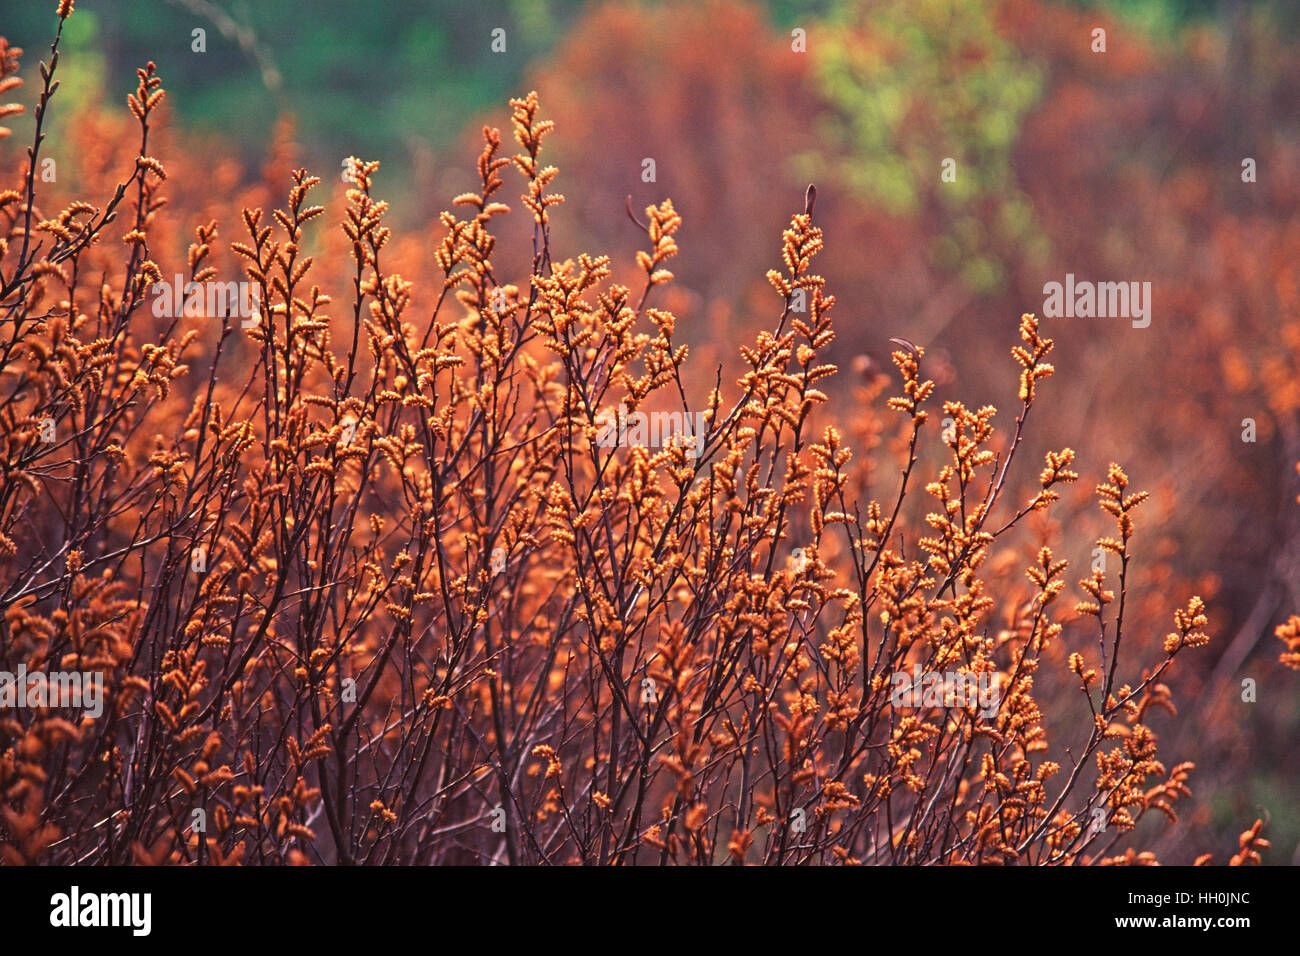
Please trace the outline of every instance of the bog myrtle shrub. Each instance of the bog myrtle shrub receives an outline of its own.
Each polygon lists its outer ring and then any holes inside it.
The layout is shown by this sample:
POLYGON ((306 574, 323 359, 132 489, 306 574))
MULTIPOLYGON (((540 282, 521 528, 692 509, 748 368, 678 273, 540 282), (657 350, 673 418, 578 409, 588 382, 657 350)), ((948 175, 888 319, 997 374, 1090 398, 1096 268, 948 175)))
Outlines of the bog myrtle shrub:
MULTIPOLYGON (((107 193, 46 209, 38 170, 59 55, 55 38, 35 110, 36 137, 0 202, 0 604, 0 672, 94 674, 103 694, 99 713, 66 698, 0 711, 0 850, 6 863, 1090 864, 1155 862, 1133 831, 1149 816, 1177 823, 1194 765, 1162 760, 1148 716, 1174 710, 1166 678, 1179 658, 1210 640, 1201 598, 1178 601, 1162 646, 1130 638, 1131 569, 1145 495, 1112 463, 1095 494, 1112 526, 1070 600, 1068 563, 1040 541, 1023 563, 1010 543, 1080 478, 1068 447, 1027 468, 1016 453, 1051 374, 1053 343, 1033 314, 1022 316, 1006 374, 1016 418, 1005 435, 994 430, 995 408, 936 401, 923 348, 898 338, 891 398, 883 376, 866 377, 847 410, 830 407, 834 299, 813 264, 823 246, 812 187, 779 239, 770 320, 739 352, 740 373, 697 390, 668 296, 681 219, 669 199, 628 215, 644 242, 626 282, 608 257, 555 249, 551 226, 564 200, 543 146, 554 130, 534 93, 510 102, 513 155, 496 128, 484 128, 475 185, 439 216, 431 254, 411 272, 376 191, 378 163, 355 159, 332 207, 314 200, 326 188, 303 168, 285 172, 278 207, 243 206, 197 224, 183 265, 166 260, 167 199, 207 188, 170 174, 153 147, 165 92, 151 63, 128 100, 137 145, 127 174, 107 193), (525 217, 519 272, 500 266, 500 222, 525 217), (679 422, 665 440, 621 440, 628 422, 679 422), (333 244, 348 266, 341 296, 316 264, 333 244), (1070 687, 1046 710, 1035 686, 1047 671, 1070 687)), ((1231 862, 1258 862, 1267 842, 1257 821, 1231 862)), ((15 87, 19 51, 0 42, 1 92, 15 87)))

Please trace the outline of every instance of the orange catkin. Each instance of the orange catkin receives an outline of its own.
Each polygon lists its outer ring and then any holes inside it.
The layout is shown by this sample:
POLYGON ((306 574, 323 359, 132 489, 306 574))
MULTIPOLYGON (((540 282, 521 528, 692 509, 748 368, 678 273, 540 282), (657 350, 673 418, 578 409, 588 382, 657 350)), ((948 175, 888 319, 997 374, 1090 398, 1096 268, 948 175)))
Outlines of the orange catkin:
MULTIPOLYGON (((1131 832, 1152 811, 1175 822, 1191 764, 1165 771, 1147 711, 1173 709, 1166 679, 1176 658, 1208 640, 1203 602, 1190 596, 1161 652, 1130 640, 1128 577, 1144 494, 1113 464, 1096 494, 1115 523, 1073 609, 1062 599, 1069 563, 1026 531, 1079 476, 1073 449, 1060 449, 1019 477, 1017 450, 1031 409, 1045 394, 1053 345, 1034 315, 1023 315, 1005 381, 1017 417, 1004 436, 992 408, 936 400, 923 346, 900 340, 895 395, 881 402, 888 378, 865 373, 850 414, 834 410, 833 297, 813 268, 824 242, 810 190, 780 238, 771 314, 727 375, 696 376, 668 295, 681 220, 669 199, 643 209, 645 244, 633 267, 554 248, 550 227, 562 201, 537 93, 510 102, 516 154, 505 157, 500 130, 485 128, 476 184, 437 218, 431 267, 391 233, 376 162, 353 160, 347 185, 328 196, 315 175, 272 164, 279 197, 230 205, 204 194, 189 156, 152 154, 163 86, 152 63, 129 98, 135 151, 126 165, 101 162, 125 137, 96 137, 94 168, 127 170, 120 184, 88 175, 86 201, 39 197, 38 149, 0 196, 0 306, 9 329, 0 345, 0 584, 5 615, 0 671, 87 676, 103 692, 99 713, 68 696, 0 711, 0 852, 12 863, 846 863, 893 864, 1149 862, 1131 832), (508 273, 495 229, 517 194, 532 228, 520 271, 508 273), (1040 701, 1036 684, 1047 670, 1066 680, 1077 702, 1040 701), (180 238, 172 198, 194 216, 186 255, 168 253, 180 238), (189 838, 195 810, 212 808, 203 840, 189 838)), ((1260 861, 1259 823, 1232 861, 1260 861)), ((19 52, 0 45, 6 78, 19 52)))

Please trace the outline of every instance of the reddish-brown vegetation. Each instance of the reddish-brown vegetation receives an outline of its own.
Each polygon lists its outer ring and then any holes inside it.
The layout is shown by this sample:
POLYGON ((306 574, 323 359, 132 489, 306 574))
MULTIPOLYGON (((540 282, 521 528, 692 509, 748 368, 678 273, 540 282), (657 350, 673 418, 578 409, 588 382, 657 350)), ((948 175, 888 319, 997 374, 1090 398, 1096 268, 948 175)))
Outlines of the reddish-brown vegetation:
MULTIPOLYGON (((475 187, 438 219, 432 253, 387 229, 373 162, 356 161, 353 184, 316 204, 320 181, 276 156, 262 184, 238 190, 236 172, 159 146, 162 87, 152 65, 140 71, 128 159, 113 119, 77 123, 79 199, 46 199, 39 166, 55 56, 37 106, 37 141, 0 205, 0 448, 0 670, 96 672, 106 683, 102 715, 56 705, 0 712, 0 849, 6 862, 396 863, 1150 863, 1154 858, 1132 831, 1148 816, 1176 822, 1194 767, 1160 759, 1150 717, 1174 711, 1168 677, 1185 653, 1209 641, 1204 602, 1166 574, 1164 591, 1138 586, 1133 544, 1147 500, 1115 463, 1087 483, 1109 526, 1098 540, 1066 540, 1050 516, 1081 466, 1068 446, 1025 462, 1031 411, 1050 401, 1052 339, 1032 314, 1021 316, 1002 388, 1013 415, 936 398, 924 348, 897 340, 895 381, 866 363, 855 369, 854 408, 830 407, 833 296, 813 265, 824 244, 813 191, 772 246, 768 319, 722 370, 698 372, 668 298, 681 219, 669 199, 643 208, 634 284, 607 257, 560 249, 551 229, 562 201, 536 94, 511 102, 515 155, 486 127, 475 187), (179 271, 186 283, 251 282, 259 305, 252 317, 200 303, 160 316, 158 288, 179 271), (631 414, 704 416, 699 444, 605 439, 620 406, 631 414), (519 205, 529 229, 520 272, 502 270, 495 229, 519 205), (899 674, 949 676, 937 697, 899 698, 899 674), (951 692, 968 679, 994 690, 992 705, 951 692), (1066 548, 1096 557, 1081 569, 1057 555, 1066 548), (169 250, 192 227, 183 265, 169 250)), ((1257 822, 1231 862, 1256 862, 1266 845, 1257 822)))

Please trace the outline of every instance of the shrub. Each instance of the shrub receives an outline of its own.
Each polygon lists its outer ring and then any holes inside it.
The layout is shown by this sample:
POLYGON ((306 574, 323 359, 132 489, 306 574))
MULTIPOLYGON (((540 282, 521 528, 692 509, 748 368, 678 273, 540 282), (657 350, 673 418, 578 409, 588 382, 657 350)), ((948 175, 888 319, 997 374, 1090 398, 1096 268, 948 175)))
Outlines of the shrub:
MULTIPOLYGON (((827 408, 833 298, 812 266, 823 243, 812 190, 782 236, 775 321, 740 350, 744 373, 695 395, 682 374, 690 356, 663 301, 681 220, 669 200, 646 208, 636 284, 616 282, 609 258, 552 250, 556 169, 541 158, 549 133, 535 93, 510 103, 518 153, 505 158, 498 129, 484 128, 477 184, 440 217, 432 270, 404 279, 374 186, 378 163, 356 160, 341 216, 352 292, 339 307, 316 281, 317 178, 296 169, 282 209, 242 208, 240 238, 221 250, 216 220, 196 227, 172 312, 159 232, 168 173, 149 145, 164 93, 151 63, 129 99, 139 143, 131 171, 102 206, 77 200, 49 219, 36 204, 44 118, 54 90, 57 38, 36 110, 37 134, 16 188, 1 194, 0 305, 11 328, 0 345, 0 573, 4 610, 0 670, 103 675, 102 715, 59 700, 0 713, 0 848, 6 862, 393 863, 1149 863, 1131 833, 1147 815, 1174 820, 1193 765, 1161 763, 1147 716, 1173 707, 1165 678, 1176 657, 1208 640, 1203 602, 1190 596, 1156 658, 1132 661, 1125 617, 1136 515, 1147 497, 1112 463, 1096 497, 1114 523, 1074 608, 1064 607, 1067 564, 1040 540, 1019 584, 1013 540, 1077 478, 1071 449, 1050 452, 1030 494, 1017 500, 1012 467, 1054 347, 1031 314, 1019 322, 1017 420, 1005 439, 993 430, 994 408, 942 403, 944 461, 932 468, 922 445, 935 386, 924 374, 924 349, 897 339, 900 473, 891 477, 881 376, 867 376, 848 415, 827 408), (532 235, 527 275, 501 274, 495 236, 507 174, 521 176, 532 235), (215 264, 240 258, 256 310, 187 293, 227 279, 215 264), (1040 712, 1034 684, 1055 675, 1074 683, 1077 714, 1040 712)), ((1257 825, 1243 836, 1239 863, 1266 847, 1257 825)), ((5 76, 17 72, 17 51, 4 51, 5 76)))

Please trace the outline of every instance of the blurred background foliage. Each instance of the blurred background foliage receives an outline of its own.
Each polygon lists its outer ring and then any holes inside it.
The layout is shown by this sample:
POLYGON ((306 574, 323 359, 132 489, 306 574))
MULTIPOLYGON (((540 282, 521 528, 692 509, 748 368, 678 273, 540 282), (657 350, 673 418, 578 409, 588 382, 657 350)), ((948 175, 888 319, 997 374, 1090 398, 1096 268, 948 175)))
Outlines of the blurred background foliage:
MULTIPOLYGON (((937 260, 960 271, 968 286, 983 291, 999 284, 1002 270, 985 239, 986 227, 1006 242, 1025 243, 1036 235, 1030 209, 1011 172, 1011 157, 1024 115, 1043 95, 1041 71, 1028 64, 997 30, 995 7, 981 0, 917 0, 908 4, 869 4, 840 0, 828 11, 828 47, 816 61, 816 83, 832 108, 821 126, 824 141, 840 145, 836 179, 868 203, 900 216, 925 211, 948 220, 948 229, 934 249, 937 260), (936 158, 951 163, 947 180, 934 176, 936 158)), ((811 178, 819 178, 818 161, 806 164, 811 178)))
MULTIPOLYGON (((166 79, 173 107, 186 128, 219 134, 254 160, 265 153, 276 117, 286 110, 297 119, 297 137, 309 156, 345 155, 358 150, 384 161, 391 175, 410 177, 421 151, 437 151, 454 143, 468 121, 517 94, 529 66, 553 51, 580 16, 602 5, 596 0, 404 0, 395 4, 346 0, 78 0, 78 17, 70 21, 64 47, 70 52, 64 102, 124 98, 138 65, 153 59, 166 79), (505 54, 490 50, 490 33, 498 27, 508 31, 505 54), (192 52, 192 30, 206 30, 206 54, 192 52), (358 118, 365 118, 366 142, 357 143, 358 118)), ((906 4, 855 0, 767 0, 759 5, 775 28, 818 27, 826 43, 816 78, 847 125, 826 128, 868 154, 844 174, 866 196, 896 211, 914 210, 931 179, 928 155, 898 137, 899 127, 916 103, 926 103, 934 137, 961 142, 968 171, 945 201, 958 202, 1008 187, 1007 156, 1023 113, 1041 95, 1041 84, 998 35, 991 5, 983 0, 915 0, 906 4), (872 39, 864 48, 849 42, 860 35, 872 39)), ((1155 36, 1169 36, 1191 24, 1222 20, 1243 4, 1232 0, 1076 0, 1071 6, 1107 11, 1155 36)), ((49 4, 33 0, 7 0, 0 4, 0 30, 33 53, 48 45, 49 4)), ((1300 23, 1300 5, 1278 0, 1261 3, 1278 27, 1293 35, 1300 23)), ((1023 208, 1008 213, 1014 229, 1028 226, 1023 208)))
MULTIPOLYGON (((430 2, 364 3, 348 0, 80 0, 65 41, 68 62, 79 64, 64 89, 65 103, 106 97, 116 105, 132 87, 135 68, 153 59, 167 83, 171 107, 187 130, 218 135, 253 163, 266 153, 277 117, 286 112, 295 117, 297 138, 309 157, 341 157, 355 154, 382 160, 389 181, 406 185, 432 152, 453 142, 471 116, 516 94, 525 65, 551 48, 584 5, 576 0, 493 0, 489 2, 430 2), (492 53, 489 34, 497 27, 506 29, 506 53, 492 53), (194 29, 204 29, 205 53, 194 53, 194 29)), ((27 0, 4 0, 0 27, 12 41, 34 52, 48 46, 49 4, 27 0)))
MULTIPOLYGON (((1182 722, 1163 725, 1176 749, 1198 744, 1197 806, 1185 842, 1158 855, 1178 863, 1209 847, 1222 863, 1261 807, 1271 814, 1269 863, 1300 862, 1299 755, 1290 743, 1300 728, 1295 676, 1279 672, 1273 626, 1300 608, 1300 527, 1295 464, 1300 457, 1300 29, 1300 3, 1226 0, 811 0, 364 2, 357 0, 79 0, 67 31, 54 136, 82 110, 121 110, 138 65, 157 61, 177 132, 219 157, 237 156, 254 180, 277 140, 278 119, 293 116, 294 159, 335 184, 345 156, 382 161, 377 193, 393 202, 391 220, 422 235, 450 197, 470 187, 480 125, 506 126, 506 99, 536 87, 559 132, 548 144, 569 201, 555 218, 557 249, 605 252, 628 264, 643 237, 622 211, 671 197, 683 220, 672 302, 684 342, 721 364, 772 314, 773 294, 762 278, 809 180, 819 183, 817 218, 828 240, 819 265, 836 297, 839 366, 870 376, 886 364, 891 335, 922 343, 942 397, 1004 405, 1001 381, 1020 312, 1041 310, 1043 282, 1065 277, 1152 281, 1155 297, 1152 328, 1134 332, 1124 320, 1059 320, 1046 329, 1059 342, 1053 406, 1029 437, 1028 455, 1070 444, 1087 466, 1077 508, 1063 519, 1082 545, 1101 528, 1087 499, 1107 460, 1122 461, 1137 485, 1156 491, 1152 538, 1143 556, 1144 640, 1158 640, 1191 588, 1210 598, 1216 644, 1178 692, 1182 722), (1259 704, 1240 702, 1242 678, 1260 681, 1259 704), (1106 55, 1091 52, 1091 30, 1108 30, 1106 55), (1243 157, 1257 161, 1258 183, 1241 182, 1243 157), (1244 418, 1258 422, 1258 442, 1240 440, 1244 418), (792 30, 806 31, 807 55, 792 51, 792 30), (192 30, 206 30, 206 53, 192 52, 192 30), (642 181, 643 159, 656 158, 656 181, 642 181), (956 181, 941 180, 943 159, 956 160, 956 181), (495 28, 506 30, 506 52, 492 52, 495 28)), ((0 0, 0 32, 25 49, 28 84, 48 43, 54 1, 0 0)), ((1076 569, 1089 566, 1087 549, 1064 555, 1076 569)))

